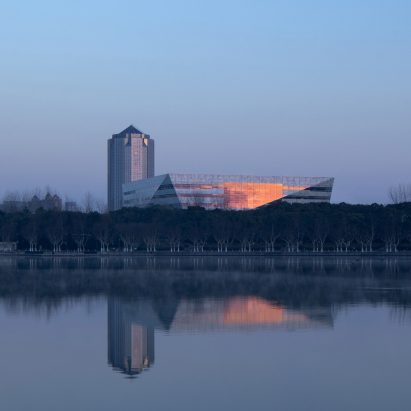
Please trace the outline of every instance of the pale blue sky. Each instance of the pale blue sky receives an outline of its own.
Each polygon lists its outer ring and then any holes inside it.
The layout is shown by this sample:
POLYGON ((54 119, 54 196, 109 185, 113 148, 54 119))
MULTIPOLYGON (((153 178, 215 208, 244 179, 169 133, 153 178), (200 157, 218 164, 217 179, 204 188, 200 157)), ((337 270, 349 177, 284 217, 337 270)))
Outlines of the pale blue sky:
POLYGON ((99 198, 106 198, 106 139, 133 123, 156 140, 156 172, 201 172, 266 175, 336 176, 334 201, 359 202, 385 202, 390 184, 411 182, 411 2, 407 0, 378 0, 180 1, 4 1, 0 1, 0 194, 13 189, 21 190, 50 185, 62 193, 78 199, 89 189, 99 198))

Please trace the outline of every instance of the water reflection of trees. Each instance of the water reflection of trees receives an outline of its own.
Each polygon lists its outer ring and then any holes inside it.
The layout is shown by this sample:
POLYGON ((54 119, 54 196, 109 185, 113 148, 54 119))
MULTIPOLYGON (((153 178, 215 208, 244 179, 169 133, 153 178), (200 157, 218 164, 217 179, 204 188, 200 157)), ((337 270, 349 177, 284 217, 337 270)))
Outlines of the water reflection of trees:
POLYGON ((365 302, 376 303, 381 302, 408 307, 411 299, 409 290, 411 267, 409 260, 401 258, 306 258, 302 257, 262 258, 198 257, 194 258, 162 257, 138 258, 9 258, 0 260, 0 296, 12 300, 16 298, 23 299, 26 305, 35 304, 49 305, 50 311, 63 300, 85 296, 114 295, 136 298, 169 299, 242 296, 256 296, 293 308, 308 306, 334 306, 365 302))
POLYGON ((127 258, 25 258, 0 258, 0 296, 2 304, 10 312, 28 312, 47 317, 63 308, 69 308, 84 300, 91 305, 96 299, 108 297, 108 364, 132 378, 154 365, 155 329, 170 332, 197 332, 230 328, 279 327, 290 329, 306 327, 332 327, 339 310, 351 304, 387 304, 394 320, 403 322, 411 320, 411 266, 409 260, 401 258, 380 259, 372 258, 254 258, 206 257, 184 258, 173 257, 127 258))
POLYGON ((346 256, 336 257, 332 256, 328 257, 295 256, 283 257, 248 257, 240 256, 234 257, 224 256, 220 257, 206 256, 182 257, 173 256, 169 257, 150 256, 142 257, 40 257, 0 257, 0 274, 12 269, 19 270, 53 270, 57 269, 76 270, 80 269, 91 270, 111 269, 116 270, 132 269, 139 270, 161 270, 176 269, 184 271, 196 270, 217 271, 286 271, 295 273, 332 274, 342 273, 352 275, 357 273, 366 274, 372 274, 382 272, 389 274, 400 272, 405 273, 411 272, 411 260, 406 257, 350 257, 346 256))

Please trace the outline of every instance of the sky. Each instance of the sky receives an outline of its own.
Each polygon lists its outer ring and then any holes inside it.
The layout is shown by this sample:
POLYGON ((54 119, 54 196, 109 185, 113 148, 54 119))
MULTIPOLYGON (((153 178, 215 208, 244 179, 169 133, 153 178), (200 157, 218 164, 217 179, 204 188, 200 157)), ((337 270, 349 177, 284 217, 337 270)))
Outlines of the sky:
POLYGON ((0 1, 0 195, 16 190, 23 191, 50 186, 64 196, 80 200, 88 190, 101 200, 106 198, 107 138, 132 124, 153 137, 156 145, 156 174, 171 172, 268 175, 334 176, 335 183, 332 201, 354 203, 388 202, 388 187, 400 183, 411 183, 411 2, 407 0, 207 0, 94 1, 90 0, 8 1, 0 1))

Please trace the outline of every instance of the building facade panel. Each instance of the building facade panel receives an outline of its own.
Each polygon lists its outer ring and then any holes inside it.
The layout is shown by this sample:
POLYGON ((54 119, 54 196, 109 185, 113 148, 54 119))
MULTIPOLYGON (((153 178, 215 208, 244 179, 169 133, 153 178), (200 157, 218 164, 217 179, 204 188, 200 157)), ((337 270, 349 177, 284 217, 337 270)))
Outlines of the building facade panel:
POLYGON ((116 210, 122 208, 123 204, 122 185, 129 182, 150 178, 154 176, 154 142, 149 135, 143 133, 134 127, 130 126, 119 134, 115 134, 108 141, 108 207, 110 211, 116 210))
POLYGON ((279 200, 295 203, 322 202, 330 202, 334 178, 322 177, 272 177, 238 176, 179 174, 167 174, 142 181, 123 184, 124 205, 130 207, 143 207, 155 205, 167 205, 182 208, 198 206, 208 209, 223 209, 242 210, 258 208, 279 200))

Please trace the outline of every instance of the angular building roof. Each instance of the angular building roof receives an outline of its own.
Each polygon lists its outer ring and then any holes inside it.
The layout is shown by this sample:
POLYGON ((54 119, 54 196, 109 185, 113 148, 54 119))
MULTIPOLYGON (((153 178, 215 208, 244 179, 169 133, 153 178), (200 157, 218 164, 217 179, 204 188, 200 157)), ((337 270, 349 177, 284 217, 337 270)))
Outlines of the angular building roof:
POLYGON ((119 137, 124 137, 128 134, 145 134, 139 130, 132 125, 131 125, 119 133, 117 134, 113 134, 113 138, 114 136, 119 137))

